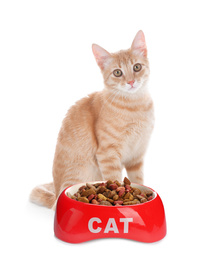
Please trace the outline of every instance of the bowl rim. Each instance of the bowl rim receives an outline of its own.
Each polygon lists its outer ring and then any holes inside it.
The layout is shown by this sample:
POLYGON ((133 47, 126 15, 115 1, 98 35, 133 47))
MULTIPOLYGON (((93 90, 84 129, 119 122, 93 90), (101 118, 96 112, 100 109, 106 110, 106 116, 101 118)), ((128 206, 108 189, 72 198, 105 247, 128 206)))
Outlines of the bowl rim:
MULTIPOLYGON (((64 191, 63 191, 65 195, 69 200, 73 201, 73 203, 83 203, 80 205, 91 206, 99 207, 114 208, 127 208, 131 207, 144 206, 154 201, 158 195, 156 191, 149 187, 145 185, 132 182, 131 183, 130 185, 141 186, 145 188, 149 189, 153 192, 154 198, 149 201, 143 203, 130 205, 116 205, 118 206, 99 205, 78 201, 69 197, 67 194, 68 190, 69 189, 75 186, 78 186, 78 188, 84 185, 86 185, 86 183, 92 184, 99 183, 104 183, 107 181, 92 181, 88 182, 78 183, 70 186, 64 189, 64 191)), ((78 189, 77 190, 78 192, 78 189)))

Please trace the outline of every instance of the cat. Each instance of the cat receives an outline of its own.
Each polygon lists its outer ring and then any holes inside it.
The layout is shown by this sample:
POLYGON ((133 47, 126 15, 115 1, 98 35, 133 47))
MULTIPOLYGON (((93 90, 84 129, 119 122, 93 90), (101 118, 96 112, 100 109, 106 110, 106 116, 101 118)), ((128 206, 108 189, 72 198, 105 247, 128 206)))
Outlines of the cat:
POLYGON ((67 187, 74 184, 84 182, 106 180, 122 180, 122 170, 125 166, 128 177, 132 182, 143 184, 143 171, 144 157, 154 125, 154 115, 153 102, 148 91, 147 83, 149 76, 149 64, 147 56, 147 50, 144 33, 140 30, 136 35, 129 50, 122 50, 116 53, 110 53, 98 45, 92 44, 92 50, 96 61, 102 72, 104 81, 104 89, 100 92, 96 92, 80 100, 70 108, 64 119, 58 136, 53 165, 53 183, 38 186, 33 189, 30 196, 30 201, 55 210, 57 199, 62 191, 67 187))

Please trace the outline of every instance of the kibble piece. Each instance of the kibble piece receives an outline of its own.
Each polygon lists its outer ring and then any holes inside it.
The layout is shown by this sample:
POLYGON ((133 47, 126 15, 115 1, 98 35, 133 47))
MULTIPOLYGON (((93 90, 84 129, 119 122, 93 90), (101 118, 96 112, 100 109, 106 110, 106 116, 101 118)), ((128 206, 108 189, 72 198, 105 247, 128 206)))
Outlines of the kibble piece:
POLYGON ((96 195, 92 194, 88 196, 88 200, 91 201, 95 196, 96 195))
POLYGON ((79 192, 77 192, 73 195, 77 198, 79 198, 81 196, 79 192))
POLYGON ((148 198, 148 201, 153 199, 152 195, 151 197, 150 195, 148 198))
POLYGON ((134 199, 133 202, 135 202, 137 204, 141 203, 140 202, 138 199, 134 199))
POLYGON ((121 185, 121 183, 120 182, 116 180, 114 183, 116 183, 119 188, 121 185))
POLYGON ((116 200, 118 201, 114 201, 114 204, 122 205, 123 203, 123 201, 121 200, 116 200))
POLYGON ((105 197, 109 198, 113 197, 111 195, 111 191, 109 189, 107 192, 106 190, 103 194, 105 197))
POLYGON ((123 202, 125 202, 132 201, 130 199, 124 199, 123 202))
POLYGON ((141 193, 141 192, 138 188, 134 188, 134 190, 133 194, 136 195, 140 195, 141 193))
POLYGON ((139 200, 135 199, 133 201, 129 201, 123 202, 123 205, 133 205, 138 204, 141 202, 139 200))
POLYGON ((143 200, 144 196, 138 195, 136 195, 137 198, 141 200, 142 198, 143 200))
POLYGON ((85 197, 80 197, 79 196, 78 201, 82 202, 89 203, 89 200, 85 197))
POLYGON ((100 183, 96 183, 94 184, 93 184, 96 188, 99 187, 100 183))
POLYGON ((147 201, 147 199, 145 198, 143 198, 139 201, 142 203, 148 202, 147 201))
POLYGON ((117 195, 117 194, 116 190, 112 190, 111 193, 111 198, 113 198, 113 196, 117 195))
POLYGON ((100 203, 95 199, 94 199, 90 202, 93 204, 99 205, 98 204, 100 203))
POLYGON ((125 194, 125 187, 119 187, 115 190, 118 192, 118 196, 121 197, 125 194))
POLYGON ((93 188, 91 189, 96 190, 96 187, 93 185, 89 183, 86 183, 86 185, 89 189, 93 188))
POLYGON ((125 188, 127 192, 131 191, 131 189, 130 185, 126 184, 128 185, 125 185, 125 188))
POLYGON ((79 188, 79 192, 80 192, 87 187, 85 186, 87 185, 84 185, 79 188))
POLYGON ((130 195, 130 193, 128 191, 123 198, 124 200, 129 199, 130 195))
POLYGON ((119 186, 115 183, 109 185, 109 189, 114 190, 116 190, 118 187, 119 186))
POLYGON ((82 196, 85 197, 83 196, 87 197, 91 195, 92 194, 96 194, 96 191, 92 188, 90 188, 90 189, 82 191, 81 196, 82 196))
POLYGON ((147 191, 146 192, 146 196, 150 196, 154 193, 153 192, 149 190, 147 191))
POLYGON ((145 192, 141 192, 140 196, 145 197, 143 198, 147 198, 147 196, 145 192))
POLYGON ((114 195, 113 198, 114 201, 118 200, 119 196, 118 195, 114 195))
POLYGON ((98 204, 100 205, 104 205, 111 206, 113 205, 108 201, 102 201, 98 204))
POLYGON ((131 194, 130 193, 129 200, 133 200, 134 198, 135 197, 131 194))
POLYGON ((96 193, 103 193, 106 189, 106 187, 104 186, 100 186, 96 189, 96 193))
POLYGON ((113 204, 114 202, 114 200, 109 198, 107 198, 107 202, 108 201, 113 204))
POLYGON ((107 199, 104 195, 99 193, 98 195, 98 199, 103 200, 101 201, 106 201, 107 199))
POLYGON ((104 186, 105 188, 106 184, 106 183, 103 182, 98 185, 100 186, 104 186))
POLYGON ((112 184, 114 183, 110 180, 107 181, 107 186, 106 184, 107 188, 109 188, 110 184, 112 184))
POLYGON ((130 185, 132 183, 130 181, 126 176, 123 181, 126 186, 127 184, 130 185))

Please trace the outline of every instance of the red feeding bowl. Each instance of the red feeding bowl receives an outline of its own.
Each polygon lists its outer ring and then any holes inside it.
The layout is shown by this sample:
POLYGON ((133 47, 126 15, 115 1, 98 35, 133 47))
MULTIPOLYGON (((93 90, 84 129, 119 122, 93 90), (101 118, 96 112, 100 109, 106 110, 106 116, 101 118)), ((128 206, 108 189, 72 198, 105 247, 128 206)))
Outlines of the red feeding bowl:
MULTIPOLYGON (((55 236, 63 241, 71 243, 78 243, 90 240, 101 238, 116 237, 129 239, 144 242, 154 242, 162 239, 166 234, 166 222, 163 204, 158 194, 153 190, 145 186, 134 183, 130 186, 138 188, 142 191, 145 190, 149 190, 153 191, 153 199, 147 202, 141 204, 122 206, 107 206, 90 204, 77 201, 70 198, 66 195, 68 191, 72 194, 76 193, 81 186, 85 185, 85 183, 80 183, 66 188, 61 194, 58 200, 55 214, 54 227, 55 236)), ((97 182, 91 182, 92 185, 97 182)))

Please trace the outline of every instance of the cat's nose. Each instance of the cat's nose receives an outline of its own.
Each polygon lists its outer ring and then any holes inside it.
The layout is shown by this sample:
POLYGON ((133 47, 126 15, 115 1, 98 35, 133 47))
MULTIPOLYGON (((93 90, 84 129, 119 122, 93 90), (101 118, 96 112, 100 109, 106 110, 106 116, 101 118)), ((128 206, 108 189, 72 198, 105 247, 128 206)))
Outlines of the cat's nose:
POLYGON ((133 80, 131 81, 129 81, 128 84, 130 84, 133 88, 133 85, 135 81, 133 80))

